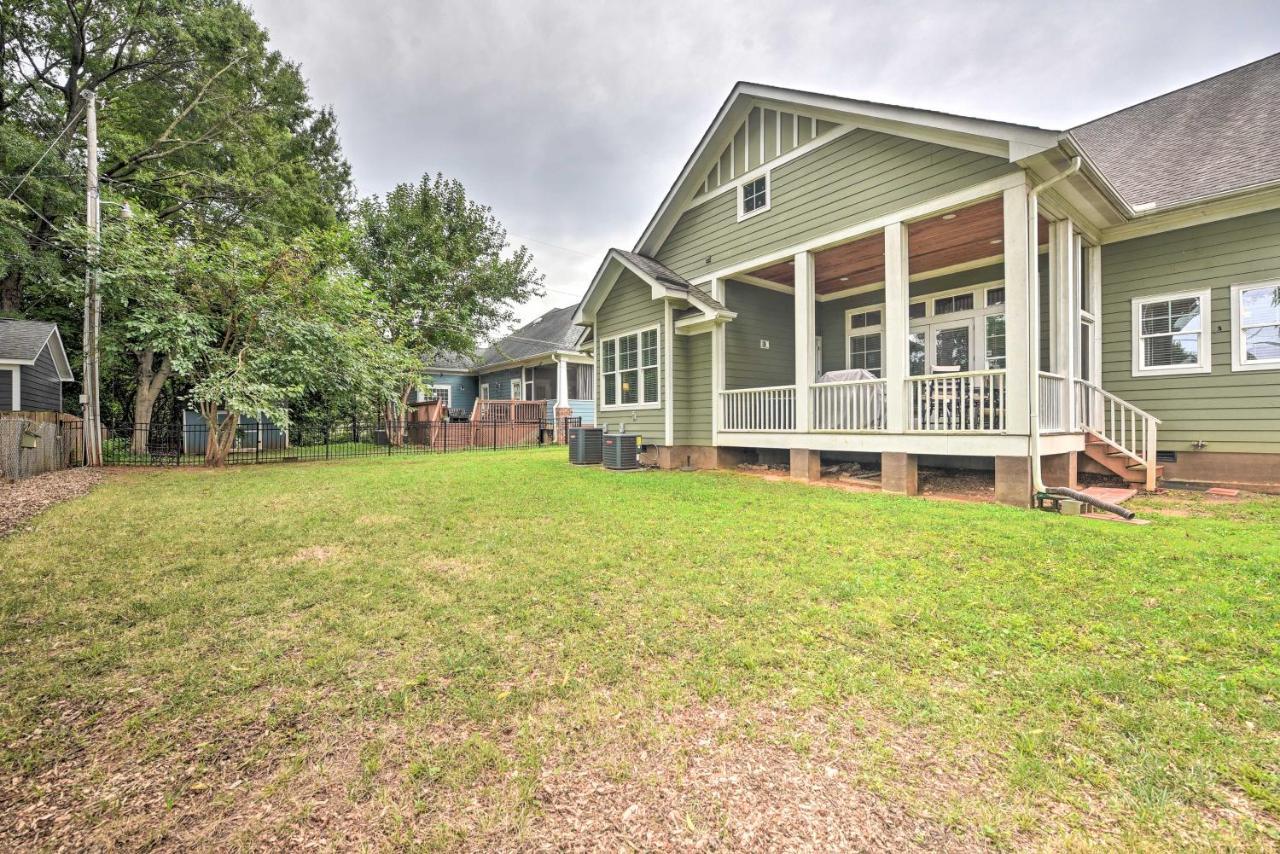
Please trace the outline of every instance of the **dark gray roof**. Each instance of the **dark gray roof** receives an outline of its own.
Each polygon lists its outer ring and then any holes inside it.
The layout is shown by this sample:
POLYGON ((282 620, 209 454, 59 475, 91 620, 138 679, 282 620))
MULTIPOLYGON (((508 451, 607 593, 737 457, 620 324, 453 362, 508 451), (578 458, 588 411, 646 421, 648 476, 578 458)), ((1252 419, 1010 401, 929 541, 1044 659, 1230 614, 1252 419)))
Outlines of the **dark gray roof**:
POLYGON ((52 323, 40 321, 0 319, 0 360, 31 361, 35 360, 57 327, 52 323))
POLYGON ((476 361, 476 367, 486 367, 506 362, 522 360, 558 351, 572 351, 576 349, 584 328, 573 323, 573 318, 577 305, 550 310, 534 321, 502 338, 480 352, 476 361))
POLYGON ((423 357, 423 363, 425 367, 432 368, 463 371, 472 369, 475 365, 475 357, 457 353, 453 351, 439 350, 423 357))
POLYGON ((1179 204, 1280 181, 1280 53, 1091 121, 1071 130, 1069 134, 1130 206, 1138 210, 1179 204))
POLYGON ((659 262, 647 256, 637 253, 615 248, 613 251, 670 289, 687 293, 693 298, 713 310, 724 310, 726 307, 700 286, 694 285, 659 262))

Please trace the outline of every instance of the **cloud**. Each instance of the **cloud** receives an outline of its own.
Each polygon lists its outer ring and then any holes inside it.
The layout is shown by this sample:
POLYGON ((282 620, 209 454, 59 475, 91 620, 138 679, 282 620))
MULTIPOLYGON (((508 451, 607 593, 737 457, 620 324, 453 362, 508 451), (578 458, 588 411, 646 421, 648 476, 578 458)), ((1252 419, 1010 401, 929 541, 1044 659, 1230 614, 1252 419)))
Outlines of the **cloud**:
POLYGON ((949 2, 803 2, 799 0, 569 3, 543 0, 440 2, 412 0, 251 0, 256 14, 284 55, 301 64, 316 101, 334 105, 360 192, 373 194, 438 170, 462 181, 473 198, 491 206, 517 242, 527 242, 547 277, 548 297, 518 309, 522 320, 577 301, 609 245, 631 248, 734 82, 748 80, 1061 129, 1266 55, 1280 42, 1280 21, 1271 2, 949 2))

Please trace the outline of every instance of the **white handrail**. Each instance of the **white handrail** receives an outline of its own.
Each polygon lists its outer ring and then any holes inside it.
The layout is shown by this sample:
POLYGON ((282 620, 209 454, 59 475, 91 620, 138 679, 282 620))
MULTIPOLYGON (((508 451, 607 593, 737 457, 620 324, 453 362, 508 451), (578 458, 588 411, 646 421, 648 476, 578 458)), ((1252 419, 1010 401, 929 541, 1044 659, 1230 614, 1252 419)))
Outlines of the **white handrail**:
POLYGON ((1147 490, 1155 489, 1156 457, 1158 441, 1157 428, 1161 420, 1089 381, 1076 379, 1078 426, 1135 462, 1145 466, 1147 490))
POLYGON ((882 379, 871 379, 821 383, 811 386, 811 417, 813 430, 825 432, 858 432, 881 431, 887 429, 886 407, 887 381, 882 379))
POLYGON ((725 390, 720 393, 720 403, 722 418, 721 429, 725 431, 778 432, 795 430, 796 402, 796 390, 794 386, 771 386, 757 388, 725 390))
POLYGON ((906 382, 906 398, 908 409, 908 428, 914 431, 952 433, 1002 433, 1006 428, 1006 371, 1000 369, 946 374, 934 374, 909 377, 906 382))

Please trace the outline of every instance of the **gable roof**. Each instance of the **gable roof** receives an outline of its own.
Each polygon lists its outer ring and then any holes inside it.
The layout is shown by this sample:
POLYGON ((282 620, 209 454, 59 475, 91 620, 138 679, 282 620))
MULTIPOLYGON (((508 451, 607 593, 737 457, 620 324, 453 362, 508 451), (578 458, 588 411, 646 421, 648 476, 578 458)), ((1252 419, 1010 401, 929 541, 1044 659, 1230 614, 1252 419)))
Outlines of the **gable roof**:
POLYGON ((574 321, 584 326, 593 322, 596 310, 611 289, 624 269, 631 271, 650 287, 652 298, 671 297, 685 301, 702 313, 708 321, 732 320, 736 315, 704 289, 691 283, 653 258, 639 253, 611 247, 596 273, 574 316, 574 321))
POLYGON ((736 83, 634 247, 636 252, 652 256, 667 236, 686 203, 703 183, 710 168, 721 159, 722 152, 755 106, 796 110, 817 119, 933 141, 950 146, 1005 157, 1012 162, 1057 145, 1061 132, 1009 123, 746 82, 736 83))
POLYGON ((74 379, 64 347, 56 324, 42 321, 0 319, 0 360, 33 365, 43 349, 48 345, 60 380, 66 382, 74 379))
POLYGON ((1134 212, 1141 213, 1280 182, 1280 52, 1259 60, 1080 125, 1068 131, 1071 137, 1134 212))

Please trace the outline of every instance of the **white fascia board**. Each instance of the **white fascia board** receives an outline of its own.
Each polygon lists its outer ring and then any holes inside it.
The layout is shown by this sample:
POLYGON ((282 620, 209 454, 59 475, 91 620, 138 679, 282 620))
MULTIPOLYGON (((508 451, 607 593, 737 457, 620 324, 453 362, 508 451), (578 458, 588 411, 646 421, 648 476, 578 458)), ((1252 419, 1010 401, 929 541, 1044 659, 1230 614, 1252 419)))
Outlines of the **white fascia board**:
POLYGON ((55 324, 49 337, 45 342, 45 346, 50 346, 51 354, 61 382, 72 382, 74 378, 58 328, 55 324))

